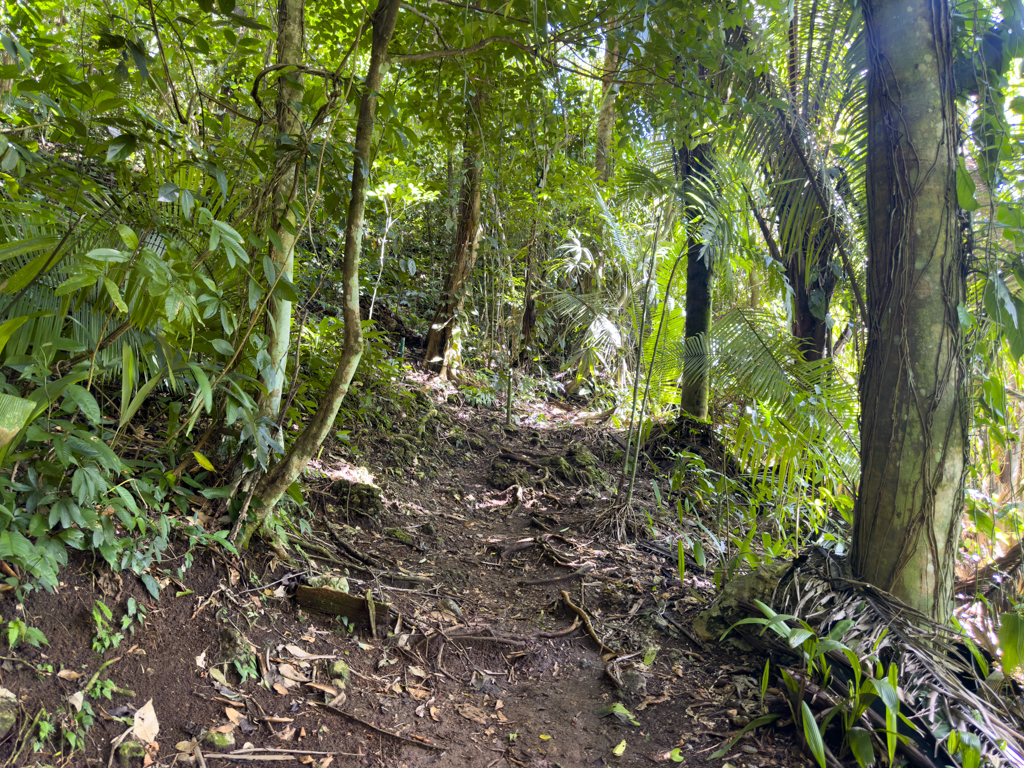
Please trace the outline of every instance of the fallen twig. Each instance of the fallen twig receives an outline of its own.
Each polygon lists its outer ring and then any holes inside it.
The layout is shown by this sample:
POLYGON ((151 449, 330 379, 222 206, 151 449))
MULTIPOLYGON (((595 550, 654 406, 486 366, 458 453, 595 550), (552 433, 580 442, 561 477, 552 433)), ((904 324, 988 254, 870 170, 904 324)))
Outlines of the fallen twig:
POLYGON ((596 632, 589 617, 583 609, 575 605, 572 600, 567 591, 561 590, 560 595, 566 605, 578 615, 582 621, 588 632, 595 641, 603 653, 610 653, 617 657, 622 654, 605 645, 596 632))
POLYGON ((360 724, 369 729, 379 733, 415 746, 432 749, 439 751, 445 751, 446 748, 431 743, 425 740, 420 741, 418 738, 410 738, 393 732, 375 725, 355 715, 333 706, 316 702, 308 702, 319 707, 324 708, 346 717, 360 724))
POLYGON ((581 622, 579 617, 577 616, 572 624, 569 628, 555 632, 539 632, 532 636, 535 638, 542 639, 559 638, 570 634, 574 631, 579 628, 581 622))

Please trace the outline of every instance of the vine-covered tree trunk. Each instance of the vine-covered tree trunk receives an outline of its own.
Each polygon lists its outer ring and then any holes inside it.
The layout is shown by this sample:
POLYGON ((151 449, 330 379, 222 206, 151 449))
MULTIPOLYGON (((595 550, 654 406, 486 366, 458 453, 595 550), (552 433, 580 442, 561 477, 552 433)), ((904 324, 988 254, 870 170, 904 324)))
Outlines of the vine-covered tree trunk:
MULTIPOLYGON (((277 156, 269 191, 272 202, 270 229, 277 238, 271 237, 270 256, 273 264, 284 280, 292 282, 297 219, 292 208, 296 195, 301 157, 301 120, 293 104, 302 102, 302 74, 294 70, 279 78, 276 104, 276 132, 278 136, 298 137, 298 142, 290 147, 277 146, 277 156)), ((263 376, 267 392, 261 409, 265 415, 276 418, 280 409, 287 365, 292 317, 292 302, 275 295, 271 300, 267 322, 269 365, 263 376)), ((304 0, 278 0, 277 64, 302 64, 304 49, 304 0)))
MULTIPOLYGON (((688 353, 684 361, 681 403, 682 413, 696 419, 707 419, 709 388, 708 336, 711 328, 713 275, 709 255, 704 253, 704 245, 694 231, 694 220, 701 214, 690 198, 688 190, 683 205, 691 224, 687 250, 687 275, 685 305, 685 335, 688 353)), ((691 190, 696 181, 710 174, 713 160, 713 151, 710 144, 701 144, 691 150, 679 149, 679 171, 684 189, 691 190)))
POLYGON ((458 208, 458 219, 450 268, 441 297, 427 336, 425 358, 428 369, 446 376, 454 374, 451 356, 456 352, 451 343, 464 298, 464 286, 474 264, 480 235, 481 181, 478 117, 483 92, 478 91, 470 101, 468 107, 466 137, 464 143, 463 177, 458 208))
POLYGON ((602 97, 596 130, 595 170, 600 181, 606 182, 611 178, 612 165, 610 161, 611 147, 616 118, 615 103, 617 92, 615 81, 618 65, 618 45, 609 34, 606 36, 604 64, 602 78, 602 97))
POLYGON ((356 130, 351 191, 343 253, 343 309, 344 331, 342 355, 332 379, 322 396, 316 413, 285 455, 261 480, 255 490, 254 496, 261 503, 242 529, 241 543, 246 543, 314 455, 332 427, 363 352, 363 341, 359 303, 359 264, 376 107, 382 78, 381 65, 386 61, 387 49, 394 32, 400 4, 399 0, 380 0, 372 19, 372 45, 367 74, 363 85, 356 130))
POLYGON ((862 419, 862 477, 856 504, 851 561, 856 574, 940 621, 949 614, 963 498, 970 407, 966 385, 966 363, 957 307, 965 298, 965 251, 958 221, 956 182, 957 152, 957 116, 950 66, 951 53, 950 10, 947 0, 873 0, 863 3, 869 60, 867 201, 868 213, 868 340, 861 387, 862 419))
POLYGON ((826 316, 838 279, 831 267, 831 253, 834 247, 830 241, 819 247, 827 251, 816 256, 808 252, 816 247, 814 235, 806 232, 801 244, 805 250, 796 254, 791 254, 786 264, 787 279, 793 291, 793 317, 791 331, 805 360, 822 360, 825 353, 827 329, 826 316), (813 257, 814 263, 808 276, 807 261, 813 257))

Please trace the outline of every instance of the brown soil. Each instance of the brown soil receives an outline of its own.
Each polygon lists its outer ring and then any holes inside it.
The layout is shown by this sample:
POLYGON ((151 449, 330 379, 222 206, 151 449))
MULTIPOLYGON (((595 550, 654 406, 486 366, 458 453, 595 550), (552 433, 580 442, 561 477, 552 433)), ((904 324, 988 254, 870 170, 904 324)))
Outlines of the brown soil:
MULTIPOLYGON (((505 429, 497 413, 465 406, 458 396, 418 387, 435 416, 397 414, 392 435, 367 431, 353 436, 363 455, 336 446, 322 455, 305 496, 313 514, 310 548, 287 564, 274 549, 257 547, 241 561, 221 550, 192 549, 193 565, 185 570, 187 541, 152 574, 163 584, 163 599, 154 602, 133 574, 115 578, 99 560, 74 557, 56 593, 34 592, 21 608, 9 596, 2 602, 4 622, 21 615, 50 640, 41 652, 24 645, 6 656, 0 682, 20 699, 20 720, 0 748, 1 765, 111 765, 111 743, 131 725, 133 712, 151 700, 160 726, 151 765, 201 765, 191 742, 209 728, 232 732, 236 746, 218 749, 201 740, 198 751, 206 765, 323 765, 595 768, 606 765, 674 764, 668 753, 679 746, 684 765, 702 765, 745 722, 761 714, 759 684, 764 659, 698 646, 688 626, 693 614, 714 597, 711 575, 691 564, 680 584, 673 559, 639 544, 619 545, 606 533, 590 533, 595 516, 610 505, 611 490, 597 482, 575 483, 560 475, 548 457, 565 457, 573 444, 587 445, 608 477, 618 477, 610 460, 618 448, 607 431, 585 426, 585 418, 555 407, 528 417, 516 429, 505 429), (346 627, 337 617, 309 613, 295 604, 294 586, 309 575, 342 574, 347 563, 350 592, 392 602, 388 616, 376 616, 377 638, 363 625, 346 627), (346 463, 368 467, 383 491, 385 510, 380 520, 363 519, 324 491, 346 463), (83 689, 104 661, 116 660, 99 675, 130 693, 86 698, 96 715, 82 750, 72 751, 60 737, 62 726, 74 727, 68 697, 83 689), (93 604, 102 599, 119 621, 131 596, 149 608, 145 624, 101 656, 93 651, 93 604), (535 485, 496 489, 489 482, 497 457, 528 473, 535 485), (342 658, 352 669, 343 697, 331 709, 327 663, 342 658), (602 643, 621 654, 613 667, 583 625, 569 632, 578 615, 561 597, 562 591, 589 616, 602 643), (396 466, 390 450, 394 436, 406 430, 418 438, 419 453, 396 466), (597 713, 620 701, 640 725, 597 713), (221 757, 244 744, 283 751, 221 757), (34 751, 41 722, 53 724, 55 732, 34 751), (376 559, 376 569, 353 561, 353 552, 376 559), (321 688, 285 679, 287 674, 306 677, 321 688), (85 674, 77 680, 57 677, 61 669, 85 674), (389 532, 397 527, 411 536, 405 544, 389 532)), ((773 733, 761 728, 710 765, 759 766, 804 764, 789 728, 773 733)), ((637 515, 658 517, 648 476, 638 478, 637 515)))

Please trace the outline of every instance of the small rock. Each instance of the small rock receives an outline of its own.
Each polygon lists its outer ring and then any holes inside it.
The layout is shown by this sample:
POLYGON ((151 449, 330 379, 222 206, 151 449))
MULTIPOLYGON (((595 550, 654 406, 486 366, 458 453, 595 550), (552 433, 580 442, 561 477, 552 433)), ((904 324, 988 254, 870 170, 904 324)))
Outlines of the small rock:
POLYGON ((390 528, 385 531, 385 535, 395 539, 405 544, 410 545, 414 542, 413 537, 407 532, 401 528, 396 527, 394 528, 390 528))
POLYGON ((210 731, 206 733, 202 738, 203 743, 214 749, 225 749, 235 746, 235 736, 231 733, 219 733, 210 731))
POLYGON ((328 670, 329 674, 332 679, 337 678, 342 680, 343 682, 341 686, 337 686, 332 680, 332 683, 337 687, 344 687, 344 681, 348 680, 350 676, 350 671, 348 663, 343 660, 337 660, 330 663, 328 670))
POLYGON ((308 580, 309 586, 317 588, 328 588, 349 594, 349 582, 345 577, 331 576, 315 576, 308 580))
POLYGON ((17 720, 18 710, 17 698, 15 694, 6 688, 0 688, 0 740, 4 739, 9 733, 17 720))
POLYGON ((138 765, 140 761, 144 759, 146 753, 144 745, 138 741, 133 739, 127 739, 118 746, 117 751, 117 759, 121 768, 130 768, 133 764, 138 765))

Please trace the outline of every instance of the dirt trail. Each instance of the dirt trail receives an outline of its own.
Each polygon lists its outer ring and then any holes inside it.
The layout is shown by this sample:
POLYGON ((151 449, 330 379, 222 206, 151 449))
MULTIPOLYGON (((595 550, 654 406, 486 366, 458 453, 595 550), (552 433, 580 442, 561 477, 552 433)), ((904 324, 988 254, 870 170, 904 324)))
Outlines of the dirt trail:
MULTIPOLYGON (((244 564, 221 551, 183 550, 153 574, 163 586, 162 600, 154 602, 134 575, 113 576, 102 563, 79 557, 67 569, 56 594, 31 594, 23 614, 51 640, 48 648, 19 647, 3 660, 0 681, 21 703, 18 721, 0 748, 0 765, 110 765, 112 741, 132 726, 134 712, 151 700, 160 730, 147 754, 131 758, 130 765, 329 765, 594 768, 605 765, 673 764, 673 748, 684 764, 707 765, 709 756, 761 710, 758 682, 763 661, 696 646, 688 620, 713 594, 709 577, 692 566, 680 585, 673 560, 644 545, 617 546, 612 537, 586 530, 597 512, 607 507, 620 450, 617 439, 561 409, 536 412, 516 428, 504 428, 498 414, 422 389, 395 405, 389 433, 367 430, 352 436, 362 455, 338 445, 324 452, 308 481, 312 530, 296 533, 295 561, 287 564, 270 548, 249 554, 244 564), (348 592, 360 600, 368 589, 391 609, 374 611, 375 638, 368 625, 306 610, 296 603, 295 587, 315 577, 347 577, 348 592), (148 608, 144 623, 103 654, 91 649, 98 632, 91 612, 99 599, 119 623, 131 598, 148 608), (361 516, 344 479, 372 477, 383 492, 375 520, 361 516), (74 696, 100 673, 83 699, 95 722, 84 732, 74 696), (64 732, 84 734, 84 749, 71 751, 64 732), (246 743, 275 752, 238 753, 246 743)), ((801 764, 784 729, 774 740, 762 731, 748 737, 711 765, 762 766, 801 764)), ((649 479, 639 479, 638 506, 656 516, 649 479)), ((22 613, 9 597, 1 604, 5 621, 22 613)))

